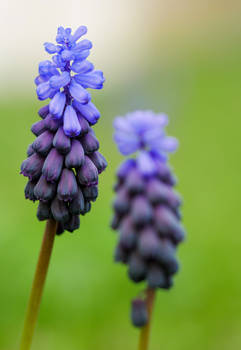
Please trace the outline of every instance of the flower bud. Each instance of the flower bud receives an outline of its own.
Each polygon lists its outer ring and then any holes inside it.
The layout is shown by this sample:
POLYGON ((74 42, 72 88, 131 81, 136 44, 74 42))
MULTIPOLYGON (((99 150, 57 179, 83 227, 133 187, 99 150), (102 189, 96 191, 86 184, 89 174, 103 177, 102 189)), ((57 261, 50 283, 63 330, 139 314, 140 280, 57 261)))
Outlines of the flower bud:
POLYGON ((80 224, 80 219, 78 215, 72 215, 69 220, 68 222, 63 225, 64 229, 66 229, 68 231, 72 233, 75 230, 79 228, 80 224))
POLYGON ((147 279, 148 284, 150 288, 160 288, 166 284, 166 277, 162 268, 162 267, 158 265, 153 263, 154 264, 151 264, 148 270, 147 279))
POLYGON ((25 176, 29 177, 30 180, 38 179, 41 174, 42 169, 44 161, 44 157, 43 159, 39 154, 35 153, 33 154, 25 160, 23 162, 21 166, 21 174, 23 174, 25 176))
POLYGON ((63 128, 61 127, 59 127, 58 130, 55 135, 53 141, 53 146, 62 154, 66 154, 70 151, 71 147, 71 143, 70 139, 64 132, 63 128))
POLYGON ((132 301, 131 312, 131 320, 134 326, 140 328, 146 325, 148 321, 148 315, 146 303, 144 300, 138 298, 132 301))
POLYGON ((45 202, 39 201, 39 203, 37 211, 37 218, 41 221, 49 219, 51 216, 50 204, 47 202, 45 202))
POLYGON ((84 196, 87 201, 92 201, 92 202, 96 201, 96 200, 98 196, 98 186, 94 185, 93 186, 83 187, 82 191, 84 196))
POLYGON ((73 200, 75 196, 76 196, 78 192, 78 188, 75 176, 73 171, 68 169, 63 169, 58 186, 57 190, 58 198, 61 200, 66 201, 73 200))
POLYGON ((86 154, 92 153, 98 150, 99 148, 99 143, 94 134, 90 132, 86 133, 88 134, 83 135, 81 139, 81 143, 86 154))
POLYGON ((68 168, 79 168, 84 162, 84 152, 83 148, 81 144, 78 140, 72 140, 71 149, 65 158, 65 166, 68 168))
POLYGON ((31 143, 28 147, 27 152, 27 156, 29 157, 34 153, 36 152, 34 150, 32 145, 31 143))
POLYGON ((56 196, 55 198, 51 204, 51 211, 53 216, 55 220, 62 223, 67 223, 70 218, 69 212, 68 209, 68 204, 65 202, 61 200, 59 200, 56 196))
POLYGON ((44 120, 44 122, 45 128, 52 132, 56 132, 58 129, 60 125, 60 121, 58 119, 54 119, 52 115, 50 114, 48 114, 44 120))
POLYGON ((46 131, 44 132, 36 138, 32 145, 32 147, 35 151, 41 155, 47 155, 52 146, 53 136, 53 135, 50 131, 46 131))
POLYGON ((88 155, 92 162, 93 162, 97 169, 99 174, 103 172, 107 166, 107 162, 102 154, 97 151, 88 155))
POLYGON ((77 170, 77 177, 80 184, 83 185, 87 186, 94 185, 98 183, 98 173, 97 169, 93 163, 88 156, 85 156, 84 164, 77 170))
POLYGON ((135 282, 137 283, 145 279, 147 271, 147 266, 143 258, 141 258, 141 256, 134 252, 134 253, 131 254, 129 261, 129 267, 128 274, 131 279, 135 282))
POLYGON ((47 181, 52 182, 56 182, 60 176, 62 170, 63 162, 64 159, 62 155, 58 153, 58 152, 54 147, 49 153, 46 159, 45 160, 43 167, 42 172, 45 177, 47 181))
POLYGON ((41 107, 38 112, 39 116, 43 119, 46 119, 44 118, 48 115, 49 111, 49 105, 44 105, 46 106, 41 107))
POLYGON ((42 175, 36 185, 34 189, 34 194, 37 199, 44 201, 48 201, 54 198, 54 197, 56 193, 56 185, 55 183, 47 182, 45 177, 42 175))
POLYGON ((36 179, 35 181, 31 181, 29 180, 26 185, 25 188, 25 198, 34 201, 37 199, 35 195, 34 194, 34 188, 36 184, 36 179))
POLYGON ((133 221, 133 223, 137 226, 142 226, 147 224, 151 221, 153 214, 152 208, 147 200, 144 196, 140 195, 138 196, 137 196, 133 199, 131 209, 131 217, 133 221))
POLYGON ((31 129, 32 133, 36 135, 37 136, 38 136, 43 133, 46 129, 45 121, 43 120, 41 120, 37 122, 32 125, 31 129))
POLYGON ((123 247, 127 249, 134 249, 134 248, 136 245, 137 238, 137 234, 134 229, 133 226, 133 225, 129 217, 125 217, 122 221, 120 227, 120 235, 119 244, 123 247))
POLYGON ((127 191, 125 187, 121 187, 118 192, 115 200, 113 204, 113 206, 116 212, 120 215, 122 215, 127 214, 130 208, 130 199, 127 191))

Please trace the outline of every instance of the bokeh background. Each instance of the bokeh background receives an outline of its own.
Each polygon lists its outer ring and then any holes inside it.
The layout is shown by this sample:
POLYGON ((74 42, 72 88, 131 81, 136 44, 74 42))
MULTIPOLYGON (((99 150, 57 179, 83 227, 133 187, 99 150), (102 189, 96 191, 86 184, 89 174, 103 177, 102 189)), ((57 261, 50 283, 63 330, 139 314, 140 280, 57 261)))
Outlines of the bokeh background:
POLYGON ((102 113, 102 119, 94 129, 101 143, 101 150, 109 162, 109 167, 100 179, 100 195, 90 214, 82 219, 81 228, 73 234, 65 234, 56 240, 32 350, 83 350, 136 349, 138 332, 129 322, 130 300, 144 287, 132 284, 127 278, 125 267, 113 263, 112 256, 117 237, 109 228, 115 171, 121 159, 112 140, 112 121, 115 115, 122 115, 131 110, 144 108, 167 113, 170 118, 169 133, 180 139, 180 149, 170 160, 179 180, 178 189, 184 197, 183 216, 188 235, 186 242, 178 249, 182 268, 175 280, 175 287, 169 292, 159 291, 154 314, 150 350, 217 350, 236 350, 241 348, 241 240, 240 219, 241 197, 241 115, 241 5, 240 1, 137 0, 45 1, 9 0, 0 2, 0 28, 1 44, 0 67, 1 84, 0 91, 1 128, 0 149, 1 168, 0 195, 0 349, 11 350, 18 348, 25 310, 44 227, 36 218, 36 204, 26 201, 23 194, 26 178, 19 175, 19 169, 28 145, 34 139, 29 127, 38 119, 37 110, 43 104, 36 99, 33 80, 36 75, 38 62, 47 57, 42 44, 55 38, 58 25, 76 27, 84 23, 89 29, 88 37, 94 44, 90 58, 98 69, 103 69, 106 79, 104 90, 93 92, 93 100, 102 113))

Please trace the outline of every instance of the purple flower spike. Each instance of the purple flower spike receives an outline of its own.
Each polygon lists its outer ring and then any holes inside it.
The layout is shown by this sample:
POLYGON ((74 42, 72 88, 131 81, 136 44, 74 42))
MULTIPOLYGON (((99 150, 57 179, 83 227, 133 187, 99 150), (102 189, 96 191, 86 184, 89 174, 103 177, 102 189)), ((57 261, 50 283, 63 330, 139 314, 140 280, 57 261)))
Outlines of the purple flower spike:
MULTIPOLYGON (((176 258, 176 248, 186 235, 180 221, 181 216, 179 210, 181 203, 180 197, 173 189, 175 179, 167 163, 168 158, 167 153, 175 151, 178 144, 177 139, 166 136, 164 128, 168 122, 167 116, 160 114, 155 115, 152 111, 137 111, 118 118, 114 121, 115 133, 114 138, 121 153, 127 155, 138 152, 135 158, 131 158, 124 161, 117 171, 116 198, 113 205, 114 215, 112 222, 112 228, 119 231, 119 239, 115 253, 115 261, 127 264, 129 278, 136 283, 145 281, 150 289, 168 289, 173 285, 172 276, 178 272, 178 262, 176 258)), ((137 327, 143 327, 148 320, 145 301, 139 298, 133 301, 131 315, 132 323, 137 327)))
POLYGON ((80 224, 79 216, 88 213, 91 209, 91 203, 98 198, 98 177, 105 169, 107 165, 105 158, 98 151, 100 145, 91 127, 100 119, 100 112, 91 101, 91 95, 87 88, 96 89, 101 89, 105 80, 102 72, 95 69, 93 64, 85 59, 91 54, 92 42, 86 39, 78 40, 88 32, 86 26, 80 26, 73 34, 70 28, 59 27, 57 32, 56 43, 46 42, 44 46, 46 52, 52 56, 52 60, 44 60, 39 63, 38 74, 35 80, 37 96, 41 100, 50 99, 48 103, 39 109, 38 113, 41 119, 32 126, 31 130, 36 137, 27 150, 27 159, 21 164, 21 173, 30 179, 25 188, 25 198, 34 201, 38 200, 37 219, 42 220, 54 219, 58 222, 57 235, 62 234, 65 230, 71 232, 78 229, 80 224))

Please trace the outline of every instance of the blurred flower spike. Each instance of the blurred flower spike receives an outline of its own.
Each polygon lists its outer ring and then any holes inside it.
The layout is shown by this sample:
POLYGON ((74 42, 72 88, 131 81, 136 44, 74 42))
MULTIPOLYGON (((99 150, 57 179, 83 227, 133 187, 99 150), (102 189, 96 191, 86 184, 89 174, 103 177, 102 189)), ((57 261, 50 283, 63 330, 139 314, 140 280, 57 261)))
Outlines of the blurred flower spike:
MULTIPOLYGON (((118 242, 115 253, 115 261, 124 263, 128 265, 128 274, 130 279, 137 283, 145 281, 149 289, 155 289, 159 288, 168 289, 173 285, 173 276, 178 270, 178 263, 176 257, 176 249, 179 243, 183 240, 185 235, 183 227, 180 223, 181 217, 180 211, 181 197, 172 189, 176 182, 171 170, 167 163, 168 153, 173 152, 177 149, 178 143, 175 138, 166 136, 165 127, 168 123, 168 117, 163 114, 156 114, 151 111, 136 111, 123 117, 117 117, 114 122, 115 133, 114 138, 121 153, 127 155, 137 152, 136 157, 126 159, 121 165, 117 172, 116 197, 113 204, 114 215, 111 227, 119 232, 118 242)), ((132 304, 131 318, 134 325, 138 327, 144 326, 148 321, 148 317, 146 301, 138 297, 132 304)))

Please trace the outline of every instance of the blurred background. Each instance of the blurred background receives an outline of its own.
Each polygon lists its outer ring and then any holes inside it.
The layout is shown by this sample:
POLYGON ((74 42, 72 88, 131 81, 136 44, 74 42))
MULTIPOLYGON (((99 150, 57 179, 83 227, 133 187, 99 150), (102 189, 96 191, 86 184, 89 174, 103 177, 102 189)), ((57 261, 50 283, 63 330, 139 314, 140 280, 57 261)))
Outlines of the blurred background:
POLYGON ((101 144, 101 150, 110 164, 100 179, 100 194, 90 213, 82 219, 81 228, 72 235, 68 233, 56 239, 32 350, 79 350, 136 349, 138 331, 131 326, 129 319, 130 300, 144 287, 132 284, 126 277, 126 267, 113 263, 112 258, 117 238, 109 227, 111 215, 112 187, 115 181, 115 170, 122 159, 112 141, 112 119, 134 109, 152 109, 157 112, 165 112, 170 116, 169 134, 180 138, 180 149, 170 160, 179 181, 177 189, 184 197, 183 216, 188 235, 186 242, 180 246, 179 253, 181 268, 172 291, 159 291, 154 314, 150 350, 227 350, 241 349, 241 234, 240 229, 241 183, 240 141, 241 120, 240 116, 241 104, 241 2, 233 0, 193 1, 131 0, 53 1, 1 0, 0 5, 0 28, 1 44, 0 67, 1 84, 0 91, 1 142, 0 221, 0 349, 12 350, 18 347, 28 297, 44 227, 36 218, 36 205, 24 199, 25 178, 19 175, 19 169, 28 145, 34 138, 30 131, 31 124, 38 120, 37 110, 43 105, 36 97, 33 81, 37 73, 38 62, 47 58, 42 45, 45 41, 54 41, 58 25, 70 26, 74 29, 83 24, 89 27, 88 37, 94 44, 90 58, 97 68, 103 70, 106 78, 104 89, 93 93, 92 99, 103 114, 95 130, 101 144))

